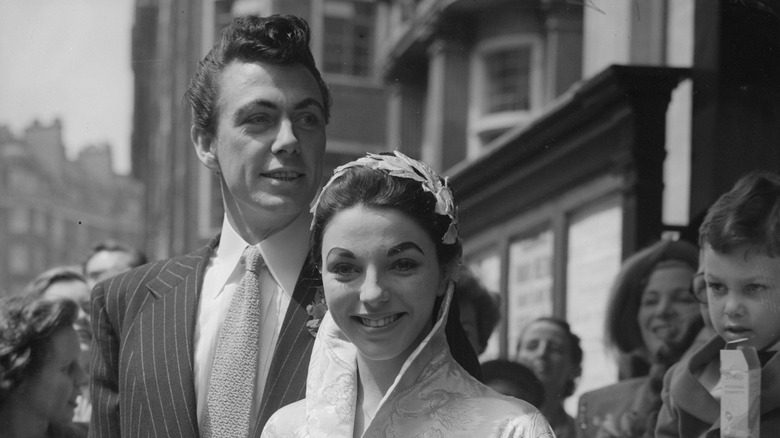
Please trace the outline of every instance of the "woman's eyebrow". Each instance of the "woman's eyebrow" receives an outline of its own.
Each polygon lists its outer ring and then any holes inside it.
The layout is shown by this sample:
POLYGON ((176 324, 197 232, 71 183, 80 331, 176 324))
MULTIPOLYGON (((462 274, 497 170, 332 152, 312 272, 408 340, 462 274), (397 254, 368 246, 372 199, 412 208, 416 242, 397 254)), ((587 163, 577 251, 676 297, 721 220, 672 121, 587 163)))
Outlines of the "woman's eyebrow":
POLYGON ((331 255, 335 255, 341 257, 351 258, 353 259, 355 258, 354 254, 350 251, 346 249, 338 247, 333 247, 335 248, 330 249, 326 256, 326 258, 330 257, 331 255))
POLYGON ((414 243, 410 241, 406 241, 392 247, 388 250, 387 255, 389 256, 393 256, 410 249, 415 249, 424 255, 423 250, 419 246, 414 243))

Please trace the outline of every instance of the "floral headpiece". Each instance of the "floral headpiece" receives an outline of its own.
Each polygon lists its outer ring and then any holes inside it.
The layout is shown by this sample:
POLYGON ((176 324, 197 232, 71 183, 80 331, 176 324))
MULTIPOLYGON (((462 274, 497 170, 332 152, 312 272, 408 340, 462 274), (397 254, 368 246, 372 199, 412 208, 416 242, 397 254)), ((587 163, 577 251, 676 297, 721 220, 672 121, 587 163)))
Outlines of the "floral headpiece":
POLYGON ((410 158, 398 151, 393 151, 393 155, 368 153, 367 156, 341 166, 335 169, 333 175, 321 191, 311 210, 314 215, 323 192, 349 168, 364 167, 386 171, 390 176, 411 179, 421 183, 424 190, 433 194, 436 199, 435 213, 450 217, 450 226, 441 241, 445 244, 455 244, 458 239, 458 227, 457 212, 447 178, 441 178, 433 169, 421 162, 410 158))

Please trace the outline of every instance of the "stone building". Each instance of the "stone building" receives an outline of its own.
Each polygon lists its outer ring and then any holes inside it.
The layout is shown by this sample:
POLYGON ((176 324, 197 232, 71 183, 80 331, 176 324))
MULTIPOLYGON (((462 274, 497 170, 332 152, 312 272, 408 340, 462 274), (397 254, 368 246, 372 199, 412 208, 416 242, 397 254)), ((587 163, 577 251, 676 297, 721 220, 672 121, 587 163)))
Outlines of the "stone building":
POLYGON ((606 357, 601 340, 608 288, 623 258, 661 237, 695 239, 697 225, 707 207, 745 171, 755 168, 780 169, 780 5, 773 0, 203 0, 193 3, 180 0, 138 0, 133 63, 136 69, 136 117, 133 144, 134 167, 150 189, 146 199, 147 249, 157 257, 188 251, 214 235, 222 213, 212 177, 197 162, 189 141, 189 111, 181 99, 189 77, 220 29, 235 15, 289 13, 305 17, 313 27, 313 51, 334 93, 334 117, 328 129, 327 168, 369 151, 398 149, 427 162, 450 177, 459 202, 465 257, 489 288, 502 296, 504 317, 484 357, 513 357, 520 328, 532 317, 551 314, 566 318, 583 338, 586 359, 580 391, 612 382, 619 376, 612 357, 606 357))
POLYGON ((578 1, 572 0, 392 0, 383 2, 386 21, 379 56, 388 89, 388 147, 398 147, 420 157, 450 176, 459 205, 466 262, 477 270, 487 286, 502 296, 504 317, 485 357, 514 357, 517 339, 524 324, 535 316, 554 315, 566 318, 583 340, 585 356, 580 392, 618 379, 615 359, 604 354, 602 339, 608 289, 623 259, 660 237, 695 239, 697 226, 707 207, 743 173, 756 167, 780 171, 780 86, 775 79, 780 71, 780 3, 767 1, 703 0, 578 1))
POLYGON ((107 144, 84 147, 75 161, 67 159, 62 138, 62 123, 56 119, 49 126, 34 121, 18 139, 6 126, 0 126, 0 241, 5 249, 0 253, 0 295, 19 291, 38 274, 52 266, 80 264, 93 244, 100 240, 110 238, 132 244, 140 241, 142 236, 141 206, 143 195, 142 184, 129 177, 115 174, 111 167, 111 151, 107 144))

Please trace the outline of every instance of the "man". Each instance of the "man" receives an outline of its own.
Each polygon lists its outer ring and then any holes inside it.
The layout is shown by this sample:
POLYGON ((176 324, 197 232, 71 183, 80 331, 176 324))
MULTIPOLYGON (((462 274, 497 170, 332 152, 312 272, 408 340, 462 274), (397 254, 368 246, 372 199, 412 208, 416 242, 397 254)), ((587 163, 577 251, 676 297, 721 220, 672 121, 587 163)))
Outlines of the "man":
POLYGON ((93 247, 83 264, 83 271, 88 283, 91 290, 97 283, 144 264, 147 262, 147 258, 141 251, 113 240, 108 239, 97 243, 93 247))
MULTIPOLYGON (((309 51, 309 29, 305 21, 293 16, 240 17, 224 30, 220 40, 200 64, 187 92, 193 111, 192 139, 200 162, 220 177, 225 213, 220 236, 196 253, 147 265, 97 285, 93 292, 93 323, 95 343, 92 366, 93 415, 90 435, 96 437, 133 436, 258 436, 270 415, 282 406, 305 397, 306 376, 314 338, 306 324, 316 316, 309 312, 321 287, 321 276, 307 259, 310 216, 308 208, 320 184, 325 142, 325 126, 329 120, 330 95, 309 51), (223 345, 232 345, 250 335, 233 335, 241 308, 231 308, 231 300, 246 298, 246 276, 256 270, 252 283, 259 314, 253 347, 221 354, 223 345), (247 352, 252 360, 251 384, 237 386, 234 393, 224 394, 224 387, 234 384, 239 377, 224 374, 243 367, 247 352), (262 260, 254 269, 255 255, 258 249, 262 260)), ((453 355, 474 358, 461 331, 453 355)))

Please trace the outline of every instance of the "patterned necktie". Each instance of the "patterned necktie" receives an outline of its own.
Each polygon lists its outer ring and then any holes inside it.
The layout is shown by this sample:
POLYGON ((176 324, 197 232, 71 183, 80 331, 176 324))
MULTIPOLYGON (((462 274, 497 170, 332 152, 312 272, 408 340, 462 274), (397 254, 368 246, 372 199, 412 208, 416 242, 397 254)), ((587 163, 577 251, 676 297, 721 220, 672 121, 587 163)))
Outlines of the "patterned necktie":
POLYGON ((255 391, 258 364, 257 357, 260 321, 260 273, 264 263, 257 246, 248 246, 240 259, 246 270, 237 287, 219 336, 208 392, 202 434, 204 438, 231 438, 248 436, 249 426, 255 391))

